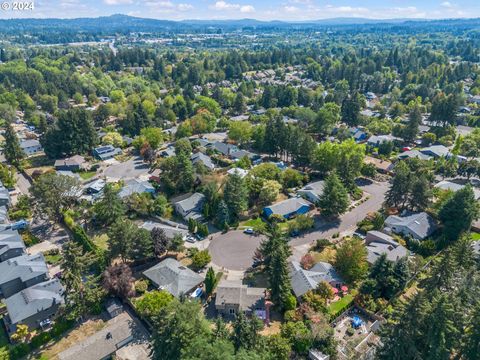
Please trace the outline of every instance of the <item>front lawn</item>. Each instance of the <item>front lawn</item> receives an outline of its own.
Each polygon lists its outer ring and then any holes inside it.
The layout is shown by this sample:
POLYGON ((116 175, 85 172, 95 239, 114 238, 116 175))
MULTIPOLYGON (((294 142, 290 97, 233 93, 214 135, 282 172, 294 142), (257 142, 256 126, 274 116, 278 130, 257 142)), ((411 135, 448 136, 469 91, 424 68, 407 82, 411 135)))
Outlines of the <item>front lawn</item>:
POLYGON ((87 180, 95 176, 96 175, 96 171, 86 171, 84 172, 80 172, 78 173, 80 177, 84 180, 87 180))
POLYGON ((354 298, 352 294, 348 294, 344 296, 344 297, 328 306, 328 313, 334 317, 338 316, 340 311, 344 310, 352 303, 354 298))
POLYGON ((263 219, 259 217, 255 219, 250 219, 244 222, 240 223, 240 227, 251 228, 252 228, 256 231, 261 232, 265 230, 266 228, 266 223, 262 220, 263 219))

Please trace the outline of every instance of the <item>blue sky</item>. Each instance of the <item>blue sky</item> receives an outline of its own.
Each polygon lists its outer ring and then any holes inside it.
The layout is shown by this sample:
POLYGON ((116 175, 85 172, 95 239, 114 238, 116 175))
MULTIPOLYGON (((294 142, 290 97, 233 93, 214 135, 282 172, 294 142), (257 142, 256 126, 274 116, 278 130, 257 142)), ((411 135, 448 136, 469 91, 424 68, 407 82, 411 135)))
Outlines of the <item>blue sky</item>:
MULTIPOLYGON (((134 16, 162 19, 229 19, 252 18, 264 20, 307 20, 337 17, 360 17, 380 19, 397 18, 441 18, 480 17, 480 0, 366 0, 360 1, 352 0, 180 0, 22 0, 35 2, 35 10, 22 12, 0 11, 0 18, 19 17, 59 17, 63 18, 80 17, 92 17, 122 13, 134 16)), ((15 0, 0 0, 13 2, 15 0)))

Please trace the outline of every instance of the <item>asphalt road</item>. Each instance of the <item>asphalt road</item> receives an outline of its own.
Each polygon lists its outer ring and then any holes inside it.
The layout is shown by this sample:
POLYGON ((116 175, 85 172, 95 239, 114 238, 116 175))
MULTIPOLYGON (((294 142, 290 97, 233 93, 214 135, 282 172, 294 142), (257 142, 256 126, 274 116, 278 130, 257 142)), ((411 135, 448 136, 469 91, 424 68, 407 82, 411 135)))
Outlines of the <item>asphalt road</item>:
POLYGON ((143 175, 147 175, 149 170, 148 164, 144 163, 141 157, 135 156, 124 162, 114 164, 107 167, 102 171, 102 176, 106 176, 107 178, 118 179, 128 179, 137 178, 143 175))
MULTIPOLYGON (((368 200, 358 206, 351 211, 345 214, 338 221, 326 221, 318 217, 315 218, 315 229, 298 237, 294 238, 290 241, 293 253, 293 258, 298 259, 307 252, 310 244, 318 239, 325 238, 329 238, 336 233, 345 233, 354 231, 357 223, 365 217, 367 213, 375 211, 379 209, 383 203, 385 194, 388 189, 388 183, 379 183, 375 182, 360 186, 369 196, 368 200)), ((263 238, 243 234, 243 231, 231 231, 224 234, 220 233, 214 234, 208 248, 214 264, 229 270, 237 270, 244 271, 252 265, 254 253, 263 238)))
POLYGON ((231 270, 240 270, 245 271, 253 264, 252 256, 264 237, 245 234, 240 230, 226 232, 213 235, 213 239, 211 241, 208 249, 212 258, 213 263, 218 266, 231 270))

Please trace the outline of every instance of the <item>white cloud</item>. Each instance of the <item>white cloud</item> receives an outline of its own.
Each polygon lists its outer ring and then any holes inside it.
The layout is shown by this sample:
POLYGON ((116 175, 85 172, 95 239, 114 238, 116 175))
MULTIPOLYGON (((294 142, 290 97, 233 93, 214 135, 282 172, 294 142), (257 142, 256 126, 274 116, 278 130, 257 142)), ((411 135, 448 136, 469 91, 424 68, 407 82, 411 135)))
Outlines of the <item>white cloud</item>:
POLYGON ((177 7, 179 11, 188 11, 193 9, 195 7, 193 6, 194 5, 183 3, 180 4, 179 3, 177 7))
POLYGON ((105 4, 110 5, 117 5, 132 4, 133 2, 133 0, 103 0, 105 4))
POLYGON ((298 7, 294 6, 287 6, 289 5, 285 6, 284 7, 285 12, 290 13, 294 13, 299 11, 300 9, 298 7))
POLYGON ((235 10, 240 9, 240 5, 238 4, 226 3, 228 2, 222 1, 217 1, 213 6, 214 9, 217 10, 223 11, 228 10, 235 10))
POLYGON ((251 5, 243 5, 245 6, 241 6, 240 11, 240 12, 245 13, 251 13, 255 12, 255 8, 251 5))
POLYGON ((450 8, 454 7, 454 6, 451 2, 447 1, 445 1, 441 3, 442 8, 443 7, 450 8))

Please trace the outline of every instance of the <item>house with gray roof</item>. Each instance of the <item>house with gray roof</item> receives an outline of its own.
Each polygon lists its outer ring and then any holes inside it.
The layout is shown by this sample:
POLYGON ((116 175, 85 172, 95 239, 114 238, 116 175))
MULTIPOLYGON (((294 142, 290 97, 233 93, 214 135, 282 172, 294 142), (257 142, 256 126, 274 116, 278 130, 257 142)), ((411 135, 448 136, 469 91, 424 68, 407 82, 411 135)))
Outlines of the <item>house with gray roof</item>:
POLYGON ((205 280, 202 276, 179 263, 178 261, 172 258, 168 258, 143 272, 143 275, 150 280, 150 281, 156 288, 165 290, 177 298, 184 294, 188 294, 197 288, 205 280))
POLYGON ((8 215, 8 210, 6 206, 0 206, 0 224, 5 224, 7 223, 8 215))
POLYGON ((239 151, 238 147, 235 145, 222 142, 218 141, 214 142, 216 143, 211 144, 211 147, 215 150, 226 156, 230 156, 233 153, 239 151))
POLYGON ((11 204, 11 199, 9 191, 2 185, 0 185, 0 206, 9 207, 11 204))
POLYGON ((294 197, 277 203, 270 206, 264 207, 263 212, 264 216, 267 218, 273 215, 281 216, 287 219, 294 217, 298 215, 308 213, 313 206, 313 204, 306 200, 300 197, 294 197))
POLYGON ((174 207, 176 212, 186 220, 191 218, 195 220, 200 221, 204 218, 202 212, 205 200, 205 196, 200 193, 195 193, 193 194, 186 194, 182 196, 172 200, 174 207))
MULTIPOLYGON (((451 180, 443 180, 439 182, 433 187, 447 191, 451 191, 455 192, 462 189, 466 186, 466 184, 459 181, 451 180)), ((480 198, 480 191, 478 188, 472 187, 475 197, 478 201, 480 198)))
POLYGON ((68 158, 56 160, 54 166, 57 171, 77 171, 86 169, 88 166, 88 164, 83 156, 78 155, 74 155, 74 156, 68 158))
POLYGON ((422 160, 429 160, 433 158, 434 157, 425 154, 417 150, 413 149, 413 150, 406 151, 399 154, 397 157, 402 160, 409 158, 416 158, 422 160))
POLYGON ((43 151, 43 149, 39 141, 35 139, 27 139, 29 140, 24 140, 20 142, 20 147, 27 156, 29 156, 37 153, 43 151))
POLYGON ((7 229, 0 232, 0 263, 5 261, 19 256, 25 253, 25 245, 22 238, 16 230, 7 229))
POLYGON ((5 299, 5 303, 8 315, 4 316, 4 322, 9 333, 15 333, 17 324, 26 324, 31 330, 36 329, 41 327, 53 317, 57 313, 58 309, 64 302, 63 294, 64 290, 59 279, 55 278, 29 287, 5 299))
POLYGON ((384 231, 388 233, 393 233, 405 236, 410 236, 418 240, 423 240, 432 234, 437 229, 437 224, 433 218, 425 212, 420 212, 401 217, 402 216, 391 215, 385 220, 384 227, 385 225, 384 231))
POLYGON ((452 155, 449 149, 446 147, 442 145, 432 145, 432 146, 422 149, 419 151, 425 155, 432 157, 436 159, 442 157, 448 157, 452 155))
POLYGON ((321 196, 322 196, 325 183, 323 180, 318 181, 309 183, 302 188, 297 191, 297 194, 301 196, 311 202, 315 204, 319 201, 321 196))
POLYGON ((320 282, 324 281, 335 287, 341 286, 343 282, 331 264, 324 262, 319 262, 310 269, 308 270, 303 269, 299 262, 293 260, 290 264, 290 276, 292 289, 296 297, 298 298, 302 296, 310 290, 315 290, 320 282))
POLYGON ((13 258, 12 258, 0 263, 0 274, 3 274, 0 278, 0 292, 3 297, 7 298, 24 289, 44 281, 48 280, 48 269, 42 254, 35 255, 23 255, 13 258))
POLYGON ((202 164, 210 170, 214 170, 215 169, 215 165, 213 164, 212 160, 209 156, 204 154, 200 152, 199 152, 191 155, 191 158, 192 164, 197 165, 195 164, 200 163, 202 164))
POLYGON ((100 160, 104 161, 105 160, 111 159, 116 155, 122 153, 121 149, 115 147, 111 145, 104 145, 106 146, 101 146, 94 149, 93 151, 93 155, 100 160))
POLYGON ((408 256, 408 250, 404 247, 398 243, 389 235, 383 233, 379 231, 371 230, 373 231, 368 231, 366 236, 365 241, 367 252, 367 262, 372 265, 379 257, 385 254, 389 261, 396 262, 405 257, 408 256))
POLYGON ((242 284, 241 282, 222 280, 217 286, 215 302, 215 307, 218 313, 226 317, 232 317, 241 312, 243 312, 247 315, 257 314, 262 315, 265 311, 265 296, 266 288, 255 288, 242 284))
POLYGON ((179 227, 175 227, 163 224, 164 223, 160 223, 149 221, 148 221, 144 223, 141 227, 149 231, 151 231, 155 228, 159 228, 163 230, 167 238, 172 239, 176 236, 180 235, 184 240, 188 235, 189 233, 188 229, 184 229, 179 227))
POLYGON ((146 193, 155 194, 155 189, 148 181, 144 181, 137 179, 130 179, 125 181, 124 185, 121 189, 118 195, 122 199, 129 196, 133 194, 138 194, 146 193))
POLYGON ((372 135, 367 141, 368 144, 372 146, 378 146, 383 143, 388 142, 400 141, 401 139, 398 138, 391 135, 372 135))

